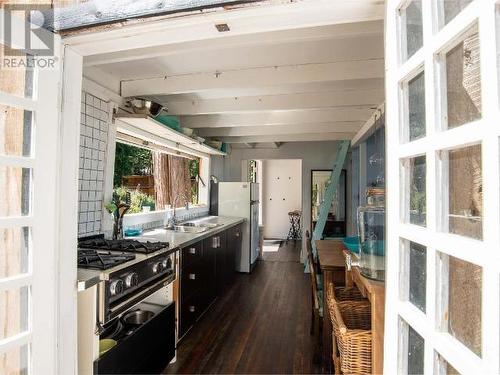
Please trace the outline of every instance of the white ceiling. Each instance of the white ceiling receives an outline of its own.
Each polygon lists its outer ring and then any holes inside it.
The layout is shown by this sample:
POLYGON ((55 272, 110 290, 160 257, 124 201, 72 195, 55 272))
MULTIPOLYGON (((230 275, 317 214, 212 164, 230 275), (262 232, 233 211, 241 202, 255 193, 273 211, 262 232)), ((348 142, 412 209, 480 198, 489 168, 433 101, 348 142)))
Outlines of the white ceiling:
POLYGON ((238 18, 227 23, 232 30, 217 38, 189 41, 146 47, 130 51, 118 51, 88 56, 84 60, 86 77, 98 82, 107 81, 107 87, 120 87, 122 96, 144 96, 153 98, 166 106, 171 114, 180 116, 183 126, 195 128, 200 135, 242 145, 271 144, 304 140, 351 139, 370 117, 377 106, 384 101, 383 1, 365 0, 338 0, 338 4, 371 5, 371 20, 366 21, 364 15, 358 23, 350 10, 349 17, 353 22, 302 27, 299 20, 295 27, 287 29, 231 35, 238 27, 238 18))

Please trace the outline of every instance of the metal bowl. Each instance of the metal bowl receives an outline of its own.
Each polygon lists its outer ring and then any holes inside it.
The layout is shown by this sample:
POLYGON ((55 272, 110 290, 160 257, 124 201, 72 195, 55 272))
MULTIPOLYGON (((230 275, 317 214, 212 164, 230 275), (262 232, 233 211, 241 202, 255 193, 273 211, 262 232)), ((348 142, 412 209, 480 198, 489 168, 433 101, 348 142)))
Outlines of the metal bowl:
POLYGON ((155 314, 153 312, 146 310, 135 310, 124 315, 122 319, 125 324, 130 325, 137 326, 141 325, 145 323, 149 320, 154 317, 155 314))
POLYGON ((139 98, 131 100, 132 108, 135 114, 146 114, 156 118, 163 110, 165 108, 160 104, 150 100, 139 98))

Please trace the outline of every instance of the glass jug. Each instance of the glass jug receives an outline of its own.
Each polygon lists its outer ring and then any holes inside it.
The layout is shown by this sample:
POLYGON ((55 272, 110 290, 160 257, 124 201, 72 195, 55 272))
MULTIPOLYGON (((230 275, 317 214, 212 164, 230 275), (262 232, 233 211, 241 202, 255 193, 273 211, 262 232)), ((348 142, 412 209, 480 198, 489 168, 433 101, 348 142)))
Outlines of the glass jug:
POLYGON ((384 281, 385 277, 385 243, 384 239, 385 229, 385 208, 382 206, 364 206, 358 208, 358 231, 360 240, 359 266, 362 275, 368 278, 377 280, 384 281))

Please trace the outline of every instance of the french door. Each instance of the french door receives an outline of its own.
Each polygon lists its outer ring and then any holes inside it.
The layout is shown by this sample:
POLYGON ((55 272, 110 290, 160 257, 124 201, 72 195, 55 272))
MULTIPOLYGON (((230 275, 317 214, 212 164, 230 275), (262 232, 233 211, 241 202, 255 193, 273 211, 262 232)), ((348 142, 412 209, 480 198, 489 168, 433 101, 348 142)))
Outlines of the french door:
POLYGON ((18 38, 28 35, 22 32, 31 29, 22 19, 0 8, 0 53, 2 60, 0 71, 0 374, 56 374, 57 323, 58 319, 57 298, 57 217, 58 203, 56 199, 58 172, 58 163, 60 70, 59 37, 46 33, 46 37, 53 38, 55 47, 52 56, 40 56, 25 47, 18 38), (25 68, 28 63, 36 68, 25 68), (10 25, 10 30, 5 29, 4 25, 10 25))
POLYGON ((499 151, 500 127, 498 65, 500 14, 500 4, 494 0, 388 0, 386 17, 387 185, 387 265, 384 373, 467 374, 499 373, 499 326, 500 316, 499 285, 500 266, 499 151))

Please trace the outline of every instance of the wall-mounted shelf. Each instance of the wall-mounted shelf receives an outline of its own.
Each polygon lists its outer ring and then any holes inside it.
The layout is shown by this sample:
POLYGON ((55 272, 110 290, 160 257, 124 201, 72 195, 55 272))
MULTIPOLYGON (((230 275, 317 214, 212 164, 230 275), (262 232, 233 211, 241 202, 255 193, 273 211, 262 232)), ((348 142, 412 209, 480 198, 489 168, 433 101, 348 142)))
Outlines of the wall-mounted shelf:
POLYGON ((165 147, 182 152, 198 156, 216 155, 221 156, 226 156, 225 152, 215 149, 184 134, 172 129, 150 117, 142 114, 126 114, 115 117, 117 127, 117 131, 158 144, 165 147))

